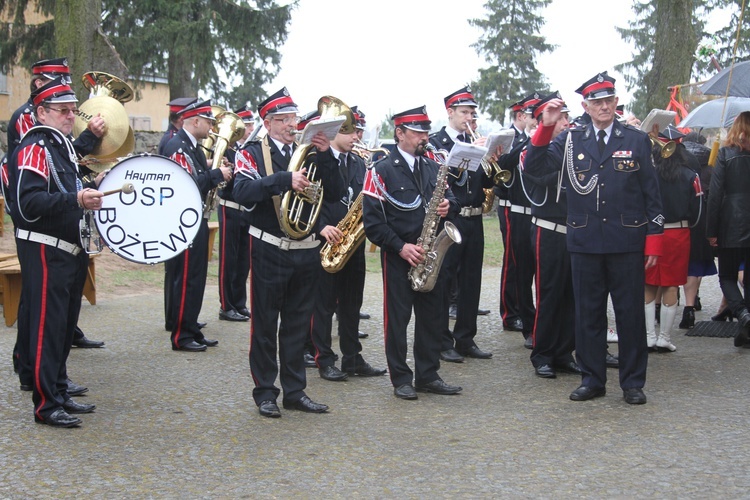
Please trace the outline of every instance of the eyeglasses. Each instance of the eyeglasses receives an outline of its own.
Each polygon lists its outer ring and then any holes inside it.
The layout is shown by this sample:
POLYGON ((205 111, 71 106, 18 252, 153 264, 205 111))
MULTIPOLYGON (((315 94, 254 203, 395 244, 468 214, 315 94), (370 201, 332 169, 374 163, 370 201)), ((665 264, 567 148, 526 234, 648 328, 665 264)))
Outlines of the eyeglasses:
POLYGON ((66 116, 72 113, 73 115, 77 115, 78 113, 78 109, 76 108, 54 108, 45 106, 45 110, 46 109, 60 113, 62 116, 66 116))
POLYGON ((282 119, 280 118, 272 118, 273 121, 282 122, 284 126, 285 125, 296 124, 299 122, 299 117, 293 116, 295 117, 286 117, 282 119))

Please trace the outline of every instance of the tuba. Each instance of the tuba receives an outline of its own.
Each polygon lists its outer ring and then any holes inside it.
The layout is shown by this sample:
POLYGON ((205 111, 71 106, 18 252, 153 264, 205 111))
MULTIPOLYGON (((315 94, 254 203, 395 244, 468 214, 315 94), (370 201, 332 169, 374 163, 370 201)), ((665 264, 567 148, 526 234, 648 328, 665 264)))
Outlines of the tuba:
MULTIPOLYGON (((219 111, 215 116, 215 122, 208 136, 202 143, 202 147, 207 148, 206 159, 213 159, 213 168, 217 168, 221 165, 222 159, 227 148, 231 144, 238 141, 244 135, 245 127, 241 117, 230 111, 224 111, 222 107, 212 106, 212 112, 219 111)), ((204 218, 208 218, 215 207, 216 203, 217 190, 226 186, 226 182, 222 182, 218 186, 211 189, 207 195, 204 204, 204 209, 203 214, 204 218)))
POLYGON ((449 173, 449 167, 441 157, 443 149, 438 151, 429 143, 425 147, 426 151, 431 151, 435 156, 440 166, 438 173, 436 185, 426 211, 422 232, 416 243, 425 250, 425 260, 415 267, 410 268, 408 278, 414 291, 429 292, 434 288, 444 259, 448 249, 454 243, 461 244, 462 238, 456 226, 447 220, 444 224, 444 229, 437 234, 440 218, 437 212, 438 205, 444 200, 447 186, 447 177, 449 173))
MULTIPOLYGON (((301 192, 297 192, 291 189, 284 194, 281 201, 279 221, 282 229, 287 236, 294 239, 302 239, 308 236, 313 229, 320 213, 323 199, 323 187, 317 171, 317 152, 312 143, 300 144, 291 157, 287 171, 294 172, 306 169, 306 176, 311 184, 301 192)), ((344 116, 345 120, 340 129, 340 133, 348 134, 355 131, 355 121, 350 108, 340 100, 332 96, 322 96, 318 102, 318 110, 320 114, 320 121, 344 116)))
POLYGON ((78 137, 87 127, 90 120, 99 114, 104 118, 107 127, 106 131, 92 152, 81 161, 83 165, 96 172, 102 172, 116 163, 117 158, 131 154, 135 146, 134 134, 126 111, 123 104, 133 99, 133 91, 128 84, 116 76, 101 72, 88 72, 83 75, 82 82, 85 88, 90 91, 91 97, 82 104, 75 119, 73 132, 78 137))

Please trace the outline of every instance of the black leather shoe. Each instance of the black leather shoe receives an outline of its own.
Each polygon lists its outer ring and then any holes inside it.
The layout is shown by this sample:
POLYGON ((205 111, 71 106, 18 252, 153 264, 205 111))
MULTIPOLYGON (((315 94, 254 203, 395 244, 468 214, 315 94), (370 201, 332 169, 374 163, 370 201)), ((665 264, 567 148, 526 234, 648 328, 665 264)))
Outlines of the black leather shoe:
POLYGON ((489 315, 491 311, 489 310, 479 308, 477 311, 477 315, 480 316, 489 315))
POLYGON ((523 331, 523 323, 520 318, 516 318, 508 322, 504 322, 503 326, 503 330, 508 331, 519 331, 519 332, 523 331))
POLYGON ((78 414, 89 413, 94 411, 97 406, 93 404, 79 403, 71 398, 63 403, 63 408, 67 413, 72 414, 78 414))
POLYGON ((88 388, 80 385, 76 384, 69 379, 67 381, 67 392, 69 396, 76 396, 81 395, 88 392, 88 388))
POLYGON ((594 388, 587 386, 580 386, 569 395, 570 399, 574 401, 584 401, 593 399, 598 397, 602 397, 606 395, 606 390, 604 387, 598 388, 594 388))
POLYGON ((433 381, 426 384, 417 385, 415 390, 422 392, 428 392, 436 394, 445 395, 451 395, 456 394, 462 391, 462 387, 458 386, 453 386, 448 384, 441 379, 437 379, 433 381))
POLYGON ((197 352, 206 351, 206 346, 198 343, 194 341, 190 341, 189 343, 179 346, 173 346, 172 349, 176 351, 180 351, 197 352))
POLYGON ((683 308, 683 313, 681 321, 679 324, 679 329, 690 329, 694 328, 695 320, 695 308, 693 307, 687 306, 683 308))
POLYGON ((32 385, 30 384, 22 384, 24 383, 20 384, 20 390, 23 391, 32 391, 33 389, 32 385))
POLYGON ((607 352, 606 358, 605 359, 605 363, 608 368, 619 368, 619 358, 607 352))
POLYGON ((320 404, 313 401, 307 396, 303 396, 299 400, 292 402, 283 401, 283 407, 286 409, 292 409, 301 411, 309 413, 324 413, 328 411, 329 407, 324 404, 320 404))
POLYGON ((82 423, 81 419, 70 415, 62 408, 58 408, 48 416, 44 418, 35 417, 35 422, 48 425, 55 427, 59 427, 68 428, 77 426, 82 423))
POLYGON ((72 345, 79 348, 99 348, 103 347, 105 343, 102 341, 95 341, 88 339, 85 335, 72 341, 72 345))
MULTIPOLYGON (((198 328, 201 329, 205 328, 207 325, 207 323, 205 322, 198 322, 197 325, 198 328)), ((171 331, 171 327, 169 330, 171 331)))
POLYGON ((527 349, 533 349, 533 339, 532 335, 530 335, 524 339, 524 347, 527 349))
POLYGON ((359 318, 363 320, 367 320, 371 318, 371 315, 360 311, 359 316, 359 318))
POLYGON ((453 320, 457 319, 457 305, 453 304, 449 306, 449 318, 453 320))
POLYGON ((544 364, 539 366, 535 367, 535 371, 536 375, 542 378, 556 378, 556 372, 552 366, 548 364, 544 364))
POLYGON ((411 384, 404 384, 395 388, 394 389, 394 395, 400 399, 411 400, 415 400, 419 398, 414 388, 411 384))
POLYGON ((555 369, 560 372, 580 375, 581 373, 580 368, 575 361, 571 361, 567 363, 555 365, 555 369))
POLYGON ((355 375, 363 377, 369 377, 380 376, 385 375, 387 369, 376 369, 369 364, 365 362, 356 366, 352 369, 347 369, 346 373, 353 376, 355 375))
POLYGON ((451 348, 440 353, 440 359, 447 362, 462 363, 464 359, 455 349, 451 348))
POLYGON ((733 322, 733 315, 729 307, 726 307, 717 314, 711 317, 711 321, 728 321, 733 322))
POLYGON ((358 338, 361 339, 368 338, 369 336, 370 335, 361 331, 358 331, 358 338))
POLYGON ((307 368, 312 368, 317 367, 317 365, 314 356, 310 353, 305 351, 304 356, 304 366, 307 368))
POLYGON ((321 377, 326 380, 333 381, 344 381, 348 379, 348 374, 341 371, 335 366, 332 365, 319 368, 319 373, 321 377))
POLYGON ((201 345, 208 347, 213 347, 217 346, 219 342, 218 340, 214 340, 208 339, 204 337, 204 338, 197 340, 196 342, 201 345))
POLYGON ((245 307, 246 308, 241 308, 237 310, 238 313, 245 316, 249 318, 251 318, 251 312, 245 307))
POLYGON ((280 418, 281 414, 280 410, 275 401, 268 400, 262 401, 259 405, 259 412, 261 416, 272 418, 280 418))
POLYGON ((623 396, 625 400, 628 404, 644 404, 648 401, 642 389, 638 388, 631 388, 629 389, 623 389, 623 396))
POLYGON ((748 343, 749 338, 748 331, 748 326, 743 326, 741 322, 738 326, 737 332, 734 338, 734 346, 739 347, 743 346, 748 343))
POLYGON ((482 351, 478 346, 474 345, 467 349, 457 350, 461 356, 468 357, 478 359, 488 359, 492 358, 493 354, 489 352, 482 351))
POLYGON ((232 310, 225 311, 220 309, 219 314, 219 318, 220 320, 240 322, 248 321, 249 317, 241 314, 236 311, 232 310))

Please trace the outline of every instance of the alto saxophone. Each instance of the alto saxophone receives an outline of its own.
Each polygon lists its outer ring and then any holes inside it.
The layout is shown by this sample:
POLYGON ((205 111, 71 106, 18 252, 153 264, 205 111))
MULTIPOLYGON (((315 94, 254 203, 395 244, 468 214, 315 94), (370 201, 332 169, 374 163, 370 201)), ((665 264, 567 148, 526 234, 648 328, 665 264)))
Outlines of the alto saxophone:
MULTIPOLYGON (((409 270, 408 278, 414 291, 429 292, 434 288, 444 259, 448 248, 454 243, 460 244, 462 239, 460 232, 451 222, 445 222, 443 230, 437 235, 440 217, 437 211, 438 207, 445 197, 445 191, 447 187, 447 177, 449 173, 449 166, 438 157, 440 167, 437 177, 437 182, 427 209, 423 225, 422 232, 416 244, 425 250, 424 261, 409 270)), ((424 149, 436 153, 435 148, 428 143, 424 149)))
POLYGON ((322 265, 324 270, 330 273, 335 273, 341 270, 359 247, 365 241, 365 233, 362 219, 363 207, 363 194, 361 191, 350 207, 344 218, 337 224, 337 228, 343 233, 342 239, 337 243, 326 243, 322 248, 320 252, 322 265))

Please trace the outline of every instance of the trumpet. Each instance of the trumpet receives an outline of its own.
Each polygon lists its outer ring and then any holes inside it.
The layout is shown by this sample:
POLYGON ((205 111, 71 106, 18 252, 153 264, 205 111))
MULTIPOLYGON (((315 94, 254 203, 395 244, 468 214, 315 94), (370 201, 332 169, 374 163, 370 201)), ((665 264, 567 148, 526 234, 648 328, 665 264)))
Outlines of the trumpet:
POLYGON ((389 156, 390 152, 387 148, 368 148, 364 143, 360 141, 356 141, 353 146, 352 151, 359 156, 364 160, 367 167, 369 167, 373 163, 372 159, 375 153, 381 153, 385 156, 389 156))
MULTIPOLYGON (((491 178, 495 184, 505 183, 509 181, 512 175, 510 171, 502 169, 496 161, 491 161, 483 159, 481 161, 481 165, 487 177, 491 178)), ((466 131, 471 135, 472 142, 475 142, 482 137, 472 129, 470 122, 466 122, 466 131)))

